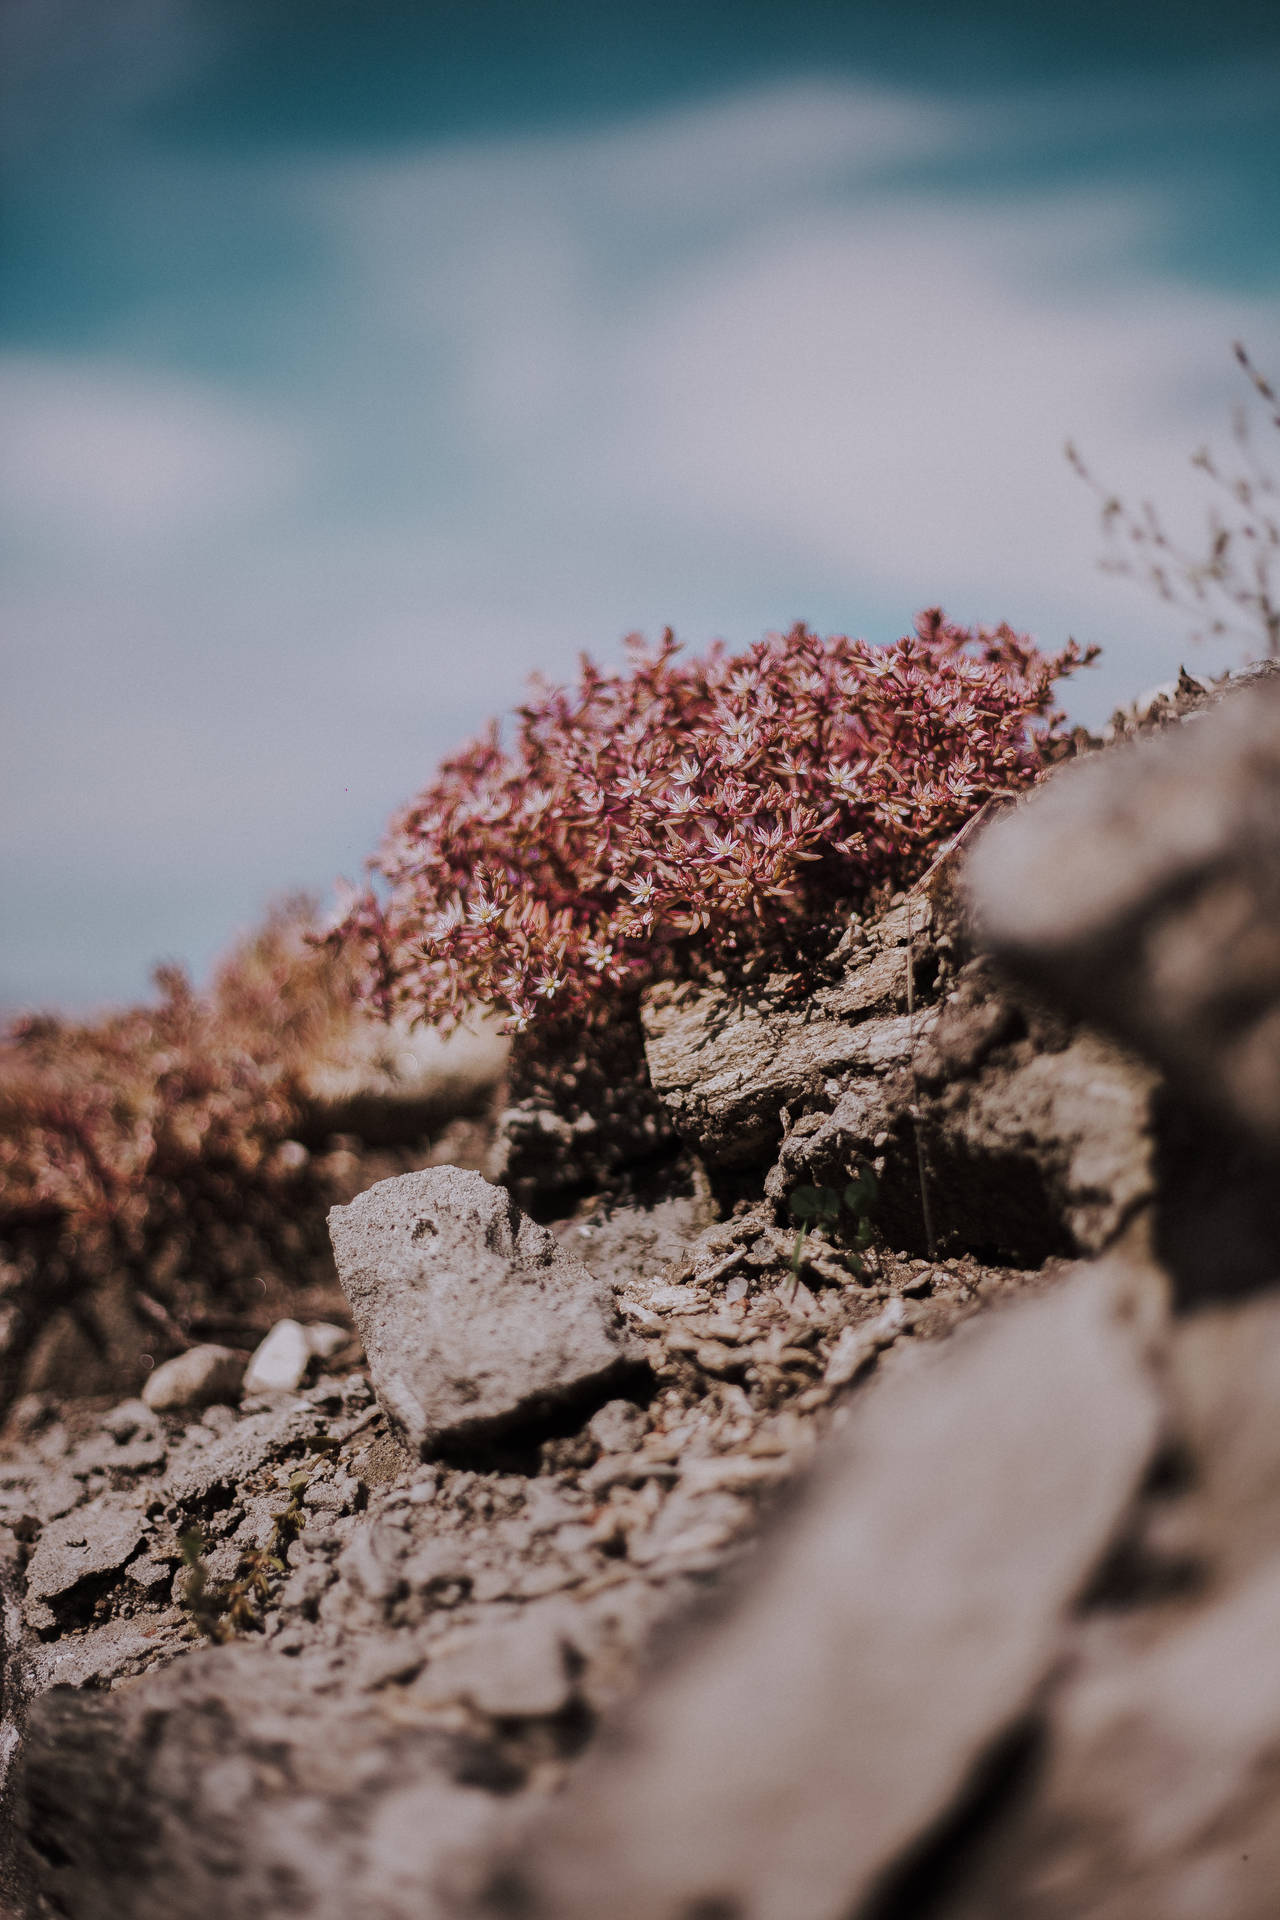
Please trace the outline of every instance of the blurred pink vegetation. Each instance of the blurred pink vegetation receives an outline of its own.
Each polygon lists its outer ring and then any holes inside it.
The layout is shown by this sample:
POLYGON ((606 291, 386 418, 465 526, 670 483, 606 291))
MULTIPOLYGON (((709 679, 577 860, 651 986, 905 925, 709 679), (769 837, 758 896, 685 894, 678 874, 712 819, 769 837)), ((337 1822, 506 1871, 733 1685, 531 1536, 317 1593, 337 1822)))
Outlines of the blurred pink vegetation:
POLYGON ((497 727, 451 759, 393 823, 365 894, 346 901, 333 938, 355 938, 367 961, 366 991, 378 1005, 450 1027, 480 1006, 500 1011, 513 1032, 550 1015, 587 1012, 680 967, 739 962, 921 873, 941 843, 986 801, 1028 786, 1066 737, 1064 717, 1052 707, 1054 683, 1094 657, 1073 642, 1050 656, 1010 628, 961 628, 934 608, 920 615, 913 634, 885 647, 796 627, 733 655, 718 643, 700 658, 684 659, 670 631, 653 650, 631 638, 627 670, 607 674, 584 656, 576 688, 535 687, 536 698, 518 710, 514 746, 504 750, 497 727))
POLYGON ((194 1167, 225 1184, 232 1203, 237 1183, 251 1177, 288 1183, 289 1167, 273 1158, 303 1109, 306 1068, 348 1024, 354 1003, 352 973, 346 956, 316 949, 306 902, 290 902, 224 960, 208 993, 199 995, 179 968, 157 969, 158 1002, 84 1023, 37 1015, 18 1020, 0 1038, 0 1229, 51 1213, 109 1231, 119 1253, 138 1246, 162 1214, 180 1208, 176 1190, 194 1167))

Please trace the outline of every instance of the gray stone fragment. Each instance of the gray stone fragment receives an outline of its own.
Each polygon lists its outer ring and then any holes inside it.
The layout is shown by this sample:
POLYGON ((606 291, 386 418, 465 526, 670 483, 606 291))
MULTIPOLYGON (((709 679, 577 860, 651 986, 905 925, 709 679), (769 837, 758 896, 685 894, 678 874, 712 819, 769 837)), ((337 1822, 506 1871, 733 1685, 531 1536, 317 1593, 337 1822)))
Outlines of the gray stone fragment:
POLYGON ((515 1205, 508 1194, 474 1173, 441 1166, 382 1182, 329 1216, 339 1275, 364 1343, 377 1396, 386 1413, 410 1444, 423 1448, 499 1430, 604 1382, 631 1357, 611 1291, 515 1205))
POLYGON ((731 1912, 745 1920, 834 1920, 853 1911, 909 1842, 943 1814, 990 1743, 1019 1716, 1052 1661, 1058 1623, 1105 1550, 1157 1440, 1160 1405, 1143 1357, 1144 1276, 1116 1266, 1083 1271, 1045 1297, 999 1315, 873 1389, 839 1438, 809 1498, 772 1550, 764 1543, 751 1562, 760 1572, 737 1608, 644 1695, 596 1766, 571 1787, 524 1877, 536 1911, 564 1920, 682 1920, 693 1913, 731 1912))
POLYGON ((1078 1011, 1109 1026, 1164 1067, 1196 1099, 1209 1100, 1272 1151, 1280 1145, 1280 685, 1273 679, 1222 699, 1215 710, 1155 737, 1067 767, 982 834, 969 860, 968 885, 979 930, 998 955, 1078 1011))
POLYGON ((345 1345, 350 1336, 346 1328, 327 1322, 318 1322, 307 1324, 304 1330, 309 1352, 321 1361, 327 1361, 345 1345))
MULTIPOLYGON (((1023 1059, 1002 1056, 965 1086, 962 1099, 943 1099, 929 1112, 941 1137, 940 1157, 948 1153, 978 1169, 1035 1166, 1053 1216, 1066 1228, 1072 1250, 1092 1257, 1106 1250, 1124 1226, 1156 1193, 1150 1108, 1156 1079, 1150 1069, 1099 1035, 1080 1031, 1062 1051, 1047 1053, 1027 1048, 1023 1059)), ((1001 1196, 976 1177, 974 1200, 992 1213, 1001 1203, 1001 1196)), ((995 1236, 1015 1232, 1015 1203, 1011 1193, 995 1236)), ((974 1221, 965 1239, 977 1238, 982 1228, 974 1221)), ((963 1217, 963 1197, 950 1213, 963 1217)))
POLYGON ((187 1644, 183 1634, 189 1623, 189 1616, 176 1611, 161 1615, 149 1614, 143 1619, 115 1618, 85 1632, 44 1643, 33 1662, 42 1692, 53 1686, 106 1687, 121 1678, 141 1672, 158 1655, 170 1655, 187 1644))
POLYGON ((744 991, 691 983, 661 983, 646 993, 641 1007, 650 1080, 671 1114, 679 1133, 713 1166, 749 1165, 767 1156, 782 1134, 781 1109, 811 1103, 831 1076, 880 1074, 905 1065, 934 1016, 921 1008, 912 1020, 907 1013, 908 952, 921 950, 933 920, 930 901, 921 897, 855 930, 860 944, 842 943, 843 977, 798 1001, 794 993, 767 987, 744 991))
POLYGON ((894 1295, 877 1316, 845 1328, 835 1342, 826 1364, 823 1378, 826 1385, 836 1387, 847 1385, 877 1354, 908 1330, 923 1311, 916 1304, 894 1295))
POLYGON ((53 1614, 48 1603, 65 1598, 84 1581, 120 1569, 138 1547, 145 1529, 145 1516, 129 1498, 104 1495, 45 1526, 27 1569, 27 1615, 32 1624, 43 1628, 53 1623, 53 1614))
POLYGON ((102 1415, 100 1423, 104 1430, 118 1443, 127 1443, 140 1434, 152 1434, 159 1428, 153 1411, 141 1398, 131 1398, 118 1403, 102 1415))
POLYGON ((151 1412, 170 1412, 203 1407, 213 1403, 232 1400, 238 1392, 245 1369, 245 1356, 221 1345, 203 1344, 192 1348, 161 1364, 150 1376, 143 1387, 142 1401, 151 1412))
POLYGON ((648 1424, 647 1416, 639 1407, 626 1400, 610 1400, 594 1414, 587 1425, 587 1431, 605 1453, 617 1453, 629 1451, 637 1445, 648 1424))
POLYGON ((411 1686, 409 1698, 433 1706, 456 1701, 467 1702, 481 1712, 502 1717, 542 1717, 556 1714, 567 1705, 573 1691, 567 1654, 571 1643, 571 1618, 565 1601, 550 1599, 509 1610, 509 1617, 454 1632, 435 1644, 425 1669, 411 1686))
POLYGON ((53 1521, 70 1512, 80 1504, 84 1491, 79 1481, 69 1472, 56 1470, 39 1476, 34 1486, 34 1506, 36 1514, 42 1523, 53 1521))

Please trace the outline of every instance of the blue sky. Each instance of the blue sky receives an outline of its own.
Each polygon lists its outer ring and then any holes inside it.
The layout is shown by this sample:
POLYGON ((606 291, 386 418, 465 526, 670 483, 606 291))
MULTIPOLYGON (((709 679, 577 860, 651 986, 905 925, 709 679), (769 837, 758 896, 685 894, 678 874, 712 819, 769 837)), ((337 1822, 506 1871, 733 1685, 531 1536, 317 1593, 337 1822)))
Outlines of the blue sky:
POLYGON ((1106 662, 1071 694, 1084 719, 1207 655, 1140 587, 1099 575, 1096 507, 1061 457, 1070 435, 1108 482, 1194 532, 1204 497, 1186 457, 1205 438, 1221 444, 1240 385, 1228 348, 1237 336, 1280 373, 1280 11, 1270 4, 1074 6, 1061 17, 1020 4, 565 5, 307 0, 12 0, 3 17, 4 283, 0 294, 1 1004, 86 1007, 141 994, 154 959, 182 957, 198 972, 281 891, 357 874, 387 818, 449 748, 519 698, 528 673, 568 674, 581 647, 612 660, 630 629, 744 642, 795 619, 888 640, 923 606, 1104 644, 1106 662))

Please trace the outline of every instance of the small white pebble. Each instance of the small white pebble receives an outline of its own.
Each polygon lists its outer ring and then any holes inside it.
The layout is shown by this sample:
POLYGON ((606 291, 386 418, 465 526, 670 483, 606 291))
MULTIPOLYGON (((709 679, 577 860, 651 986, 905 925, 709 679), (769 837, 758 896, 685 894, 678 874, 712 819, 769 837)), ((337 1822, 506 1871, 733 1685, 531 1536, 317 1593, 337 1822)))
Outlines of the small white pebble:
POLYGON ((286 1318, 277 1322, 253 1354, 244 1376, 242 1392, 245 1397, 265 1393, 294 1391, 304 1378, 312 1353, 305 1328, 295 1320, 286 1318))

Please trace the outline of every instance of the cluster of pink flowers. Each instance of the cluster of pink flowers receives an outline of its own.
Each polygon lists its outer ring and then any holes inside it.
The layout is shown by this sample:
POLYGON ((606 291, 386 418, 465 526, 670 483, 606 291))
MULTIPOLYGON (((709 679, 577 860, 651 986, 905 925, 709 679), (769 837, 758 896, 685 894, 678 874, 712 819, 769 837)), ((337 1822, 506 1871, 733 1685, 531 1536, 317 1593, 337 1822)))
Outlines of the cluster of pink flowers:
POLYGON ((932 609, 918 619, 915 633, 885 648, 796 627, 731 656, 719 643, 700 659, 683 659, 669 631, 654 650, 629 640, 630 670, 609 675, 584 657, 576 689, 543 688, 519 713, 515 745, 504 751, 497 728, 452 759, 396 819, 373 867, 374 887, 347 905, 339 936, 356 935, 368 959, 370 990, 386 1011, 398 1006, 449 1027, 478 1005, 499 1009, 515 1032, 546 1015, 585 1011, 697 955, 723 964, 921 872, 933 850, 988 798, 1024 788, 1043 766, 1046 742, 1061 735, 1062 716, 1052 710, 1053 682, 1093 657, 1073 644, 1051 657, 1008 628, 966 630, 932 609))

